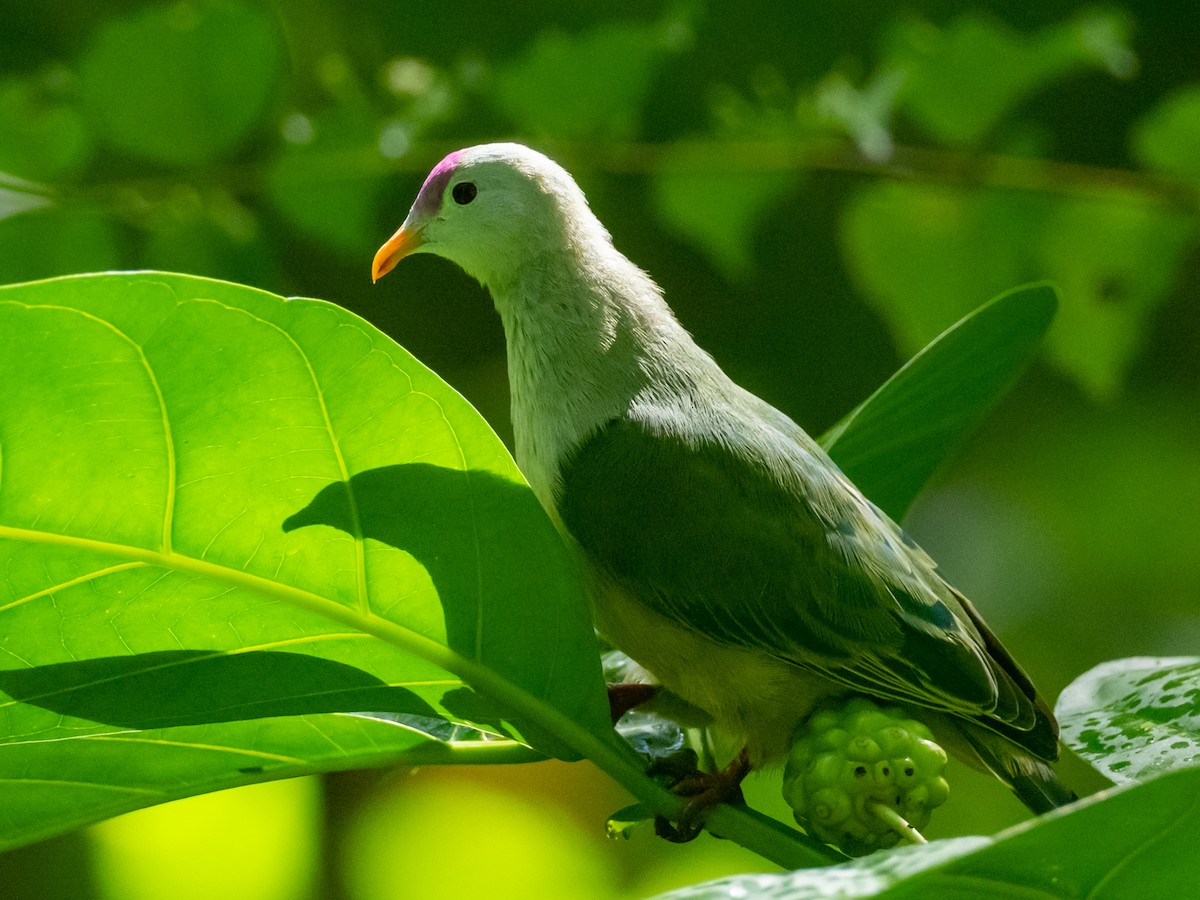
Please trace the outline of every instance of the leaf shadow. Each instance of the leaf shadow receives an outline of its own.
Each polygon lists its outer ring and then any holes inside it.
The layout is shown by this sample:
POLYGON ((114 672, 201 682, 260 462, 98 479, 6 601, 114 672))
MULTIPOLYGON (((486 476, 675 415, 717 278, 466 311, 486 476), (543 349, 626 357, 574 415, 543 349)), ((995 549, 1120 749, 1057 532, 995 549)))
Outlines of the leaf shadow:
MULTIPOLYGON (((428 573, 443 611, 446 646, 468 659, 481 660, 510 677, 527 663, 510 627, 507 631, 496 626, 503 619, 515 622, 514 610, 497 611, 484 609, 484 603, 505 601, 521 571, 511 560, 519 559, 522 548, 519 538, 507 533, 504 523, 543 513, 534 495, 522 484, 482 470, 463 471, 422 463, 377 467, 324 486, 303 509, 288 517, 281 526, 285 532, 320 525, 335 528, 349 535, 374 540, 412 556, 428 573)), ((554 744, 535 723, 464 685, 446 693, 441 702, 445 710, 467 722, 508 734, 514 724, 527 741, 536 735, 543 747, 554 744)))
POLYGON ((320 490, 306 507, 283 521, 284 532, 317 525, 329 526, 354 536, 372 539, 409 554, 425 568, 436 589, 444 614, 447 646, 468 658, 480 657, 480 624, 483 613, 485 554, 516 548, 480 546, 478 531, 492 524, 483 520, 498 510, 511 510, 537 503, 528 489, 517 483, 487 472, 454 470, 419 462, 375 468, 352 476, 348 482, 332 482, 320 490), (463 509, 470 510, 474 519, 464 528, 463 509))
POLYGON ((279 651, 232 653, 185 649, 89 659, 0 672, 0 689, 16 701, 44 708, 62 715, 125 728, 149 729, 236 721, 268 717, 373 711, 428 717, 438 716, 435 710, 412 690, 388 684, 371 674, 347 664, 308 655, 279 651))

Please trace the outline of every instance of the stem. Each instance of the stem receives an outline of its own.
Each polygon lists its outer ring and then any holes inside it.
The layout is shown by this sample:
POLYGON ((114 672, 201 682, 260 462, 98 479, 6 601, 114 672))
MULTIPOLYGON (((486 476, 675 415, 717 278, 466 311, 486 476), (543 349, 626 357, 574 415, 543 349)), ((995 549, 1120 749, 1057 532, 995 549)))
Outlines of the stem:
MULTIPOLYGON (((1193 184, 1179 179, 1125 169, 1001 154, 923 146, 897 145, 890 159, 876 162, 863 158, 849 140, 833 138, 805 143, 792 140, 709 139, 655 143, 556 144, 556 149, 571 157, 574 171, 654 175, 676 173, 777 173, 824 171, 918 181, 1068 195, 1093 195, 1098 191, 1117 189, 1137 194, 1161 205, 1190 212, 1200 208, 1200 193, 1193 184)), ((116 215, 138 222, 143 215, 140 202, 131 206, 129 196, 159 197, 181 182, 248 196, 261 191, 269 161, 262 160, 210 169, 205 176, 142 176, 58 190, 41 185, 17 185, 16 190, 53 199, 58 205, 101 203, 116 215)), ((313 169, 327 172, 329 182, 385 176, 399 172, 415 176, 427 173, 430 161, 455 148, 448 144, 419 144, 398 160, 381 159, 374 144, 327 152, 313 169)))
MULTIPOLYGON (((611 730, 601 737, 582 726, 556 709, 514 687, 487 670, 474 674, 454 672, 478 686, 483 693, 490 693, 493 686, 502 696, 497 697, 535 718, 548 731, 596 765, 654 812, 673 820, 678 818, 685 801, 645 775, 645 762, 611 730)), ((787 870, 823 866, 843 861, 841 856, 825 845, 775 820, 749 808, 721 804, 709 814, 705 826, 713 834, 735 842, 787 870)))
POLYGON ((847 857, 821 842, 749 807, 721 804, 712 811, 705 822, 705 828, 716 836, 730 840, 754 852, 787 870, 835 865, 846 861, 847 857))
POLYGON ((693 140, 662 144, 634 143, 579 146, 562 145, 581 164, 574 167, 579 171, 594 170, 616 174, 713 173, 777 173, 820 171, 879 176, 896 180, 931 182, 1057 194, 1093 194, 1098 190, 1122 189, 1172 207, 1194 211, 1200 204, 1200 194, 1193 184, 1174 178, 1132 170, 977 151, 967 151, 927 146, 897 145, 890 159, 879 161, 864 159, 849 140, 832 138, 807 143, 782 140, 693 140))
POLYGON ((896 810, 889 806, 873 799, 867 799, 865 803, 866 809, 894 830, 903 839, 910 844, 923 844, 928 843, 921 833, 899 814, 896 810))

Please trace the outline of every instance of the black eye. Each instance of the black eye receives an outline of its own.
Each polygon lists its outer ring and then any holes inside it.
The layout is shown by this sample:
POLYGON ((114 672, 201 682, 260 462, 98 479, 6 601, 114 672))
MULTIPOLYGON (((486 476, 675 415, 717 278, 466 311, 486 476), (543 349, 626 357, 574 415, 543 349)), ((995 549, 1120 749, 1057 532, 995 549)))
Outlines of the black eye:
POLYGON ((452 196, 455 202, 460 205, 464 205, 468 204, 476 197, 477 193, 476 185, 472 182, 460 182, 452 187, 452 196))

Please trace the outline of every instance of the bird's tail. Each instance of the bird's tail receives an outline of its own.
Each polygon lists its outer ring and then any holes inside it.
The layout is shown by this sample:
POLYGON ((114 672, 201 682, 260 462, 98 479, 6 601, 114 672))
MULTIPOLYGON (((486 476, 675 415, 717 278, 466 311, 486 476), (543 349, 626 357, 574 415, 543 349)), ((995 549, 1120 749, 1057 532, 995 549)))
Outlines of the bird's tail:
POLYGON ((985 767, 1010 786, 1019 799, 1035 814, 1044 813, 1078 800, 1078 795, 1064 784, 1048 763, 1034 757, 1002 736, 981 726, 964 724, 960 730, 985 767))

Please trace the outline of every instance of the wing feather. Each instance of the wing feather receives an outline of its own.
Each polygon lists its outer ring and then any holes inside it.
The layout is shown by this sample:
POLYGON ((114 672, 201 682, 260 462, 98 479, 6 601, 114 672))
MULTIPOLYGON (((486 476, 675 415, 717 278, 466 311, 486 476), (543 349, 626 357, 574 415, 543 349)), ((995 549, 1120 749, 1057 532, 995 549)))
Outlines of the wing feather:
POLYGON ((894 523, 861 496, 806 434, 780 434, 777 422, 759 420, 733 428, 716 427, 702 440, 669 426, 678 416, 657 417, 644 411, 610 421, 564 459, 557 499, 561 519, 593 563, 656 612, 719 643, 762 650, 856 690, 977 720, 1042 758, 1054 758, 1058 741, 1052 718, 1027 678, 969 604, 940 578, 932 561, 894 523))

